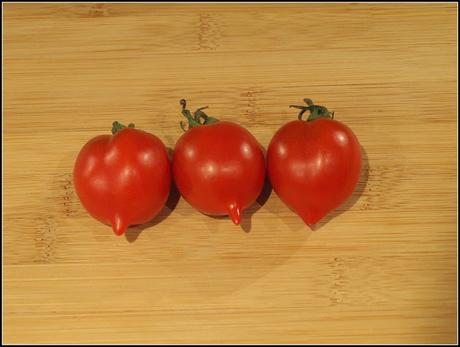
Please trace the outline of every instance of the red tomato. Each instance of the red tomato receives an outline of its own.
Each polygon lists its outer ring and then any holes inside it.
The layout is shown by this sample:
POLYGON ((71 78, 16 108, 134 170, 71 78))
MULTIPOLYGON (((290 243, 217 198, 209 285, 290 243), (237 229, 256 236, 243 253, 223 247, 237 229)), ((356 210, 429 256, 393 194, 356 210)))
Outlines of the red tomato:
POLYGON ((155 217, 166 202, 170 190, 171 180, 171 172, 170 163, 166 149, 160 139, 149 133, 134 128, 132 124, 127 128, 115 121, 113 131, 114 135, 100 135, 90 140, 81 150, 76 160, 74 171, 74 182, 77 194, 86 210, 96 219, 111 226, 116 235, 122 235, 128 226, 145 223, 155 217))
POLYGON ((278 130, 269 144, 267 155, 268 174, 273 187, 278 196, 311 227, 318 222, 328 213, 343 203, 353 192, 358 182, 361 168, 361 158, 360 145, 355 135, 347 126, 333 119, 333 115, 325 107, 314 105, 310 99, 304 99, 309 106, 291 106, 302 109, 298 120, 287 123, 278 130), (311 113, 307 121, 302 121, 302 114, 309 109, 311 113))
POLYGON ((229 215, 235 224, 239 224, 243 210, 253 204, 262 190, 265 176, 265 164, 264 155, 261 147, 255 138, 244 128, 234 123, 219 121, 206 115, 199 108, 193 116, 185 107, 185 100, 180 100, 183 107, 183 113, 189 121, 189 128, 180 138, 176 144, 173 159, 173 172, 176 185, 181 194, 188 203, 203 213, 211 215, 229 215))

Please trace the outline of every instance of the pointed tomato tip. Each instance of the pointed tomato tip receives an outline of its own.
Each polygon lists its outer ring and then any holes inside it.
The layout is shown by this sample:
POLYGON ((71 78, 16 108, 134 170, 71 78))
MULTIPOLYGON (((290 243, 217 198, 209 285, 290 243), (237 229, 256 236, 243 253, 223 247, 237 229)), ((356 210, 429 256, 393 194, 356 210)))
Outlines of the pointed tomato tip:
POLYGON ((114 230, 115 235, 120 236, 124 234, 125 232, 125 230, 115 230, 114 228, 113 232, 114 230))
POLYGON ((229 215, 231 220, 232 220, 235 225, 239 225, 241 221, 241 208, 238 204, 234 203, 236 204, 231 204, 229 208, 229 215))
POLYGON ((118 216, 117 215, 114 219, 114 220, 112 223, 112 229, 115 234, 115 235, 120 236, 124 234, 126 230, 127 226, 123 220, 118 216))
POLYGON ((306 216, 301 216, 302 219, 307 226, 313 231, 315 230, 315 227, 319 220, 311 218, 312 217, 306 216))
POLYGON ((326 214, 320 214, 322 215, 309 216, 305 216, 301 217, 306 225, 313 231, 315 231, 317 227, 319 222, 324 218, 326 214))

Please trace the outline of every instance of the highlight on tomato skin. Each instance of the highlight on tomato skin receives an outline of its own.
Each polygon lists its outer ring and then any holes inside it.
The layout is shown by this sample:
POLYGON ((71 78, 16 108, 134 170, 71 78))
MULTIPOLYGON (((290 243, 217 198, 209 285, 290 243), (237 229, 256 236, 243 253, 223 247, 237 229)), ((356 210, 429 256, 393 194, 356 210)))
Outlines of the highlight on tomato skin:
POLYGON ((207 115, 201 107, 192 114, 186 107, 186 100, 181 100, 182 112, 188 123, 180 122, 184 133, 178 140, 175 147, 172 161, 173 175, 176 185, 183 198, 195 209, 205 214, 217 216, 228 215, 235 225, 240 225, 244 210, 254 203, 262 190, 265 178, 265 159, 261 146, 249 131, 236 123, 225 121, 220 121, 207 115))
POLYGON ((159 138, 152 134, 135 128, 133 124, 126 126, 114 121, 111 135, 100 135, 88 141, 79 152, 74 167, 74 183, 77 195, 83 206, 91 216, 103 223, 111 226, 115 235, 123 235, 129 226, 143 224, 154 218, 165 204, 169 194, 172 181, 171 165, 165 146, 159 138))
POLYGON ((312 229, 330 212, 338 207, 350 197, 358 184, 361 168, 361 148, 358 140, 350 128, 335 119, 333 113, 323 106, 316 105, 309 99, 305 99, 307 106, 291 106, 301 110, 297 119, 285 124, 274 134, 267 151, 267 167, 270 180, 275 192, 285 204, 301 217, 304 222, 312 229), (311 112, 306 121, 301 118, 306 111, 311 112))

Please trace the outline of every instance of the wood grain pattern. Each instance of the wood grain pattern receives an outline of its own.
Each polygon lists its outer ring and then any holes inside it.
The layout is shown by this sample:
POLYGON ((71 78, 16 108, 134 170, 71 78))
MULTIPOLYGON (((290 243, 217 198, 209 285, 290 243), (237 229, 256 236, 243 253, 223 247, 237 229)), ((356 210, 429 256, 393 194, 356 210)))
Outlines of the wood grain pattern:
POLYGON ((457 339, 457 197, 456 193, 457 61, 456 4, 66 4, 11 4, 4 4, 4 229, 3 233, 4 339, 5 343, 455 343, 457 339), (266 148, 275 130, 297 115, 287 107, 307 96, 335 111, 336 117, 350 126, 360 139, 366 159, 361 181, 353 197, 312 232, 272 192, 265 201, 255 204, 244 217, 242 228, 235 227, 228 219, 212 219, 196 212, 182 199, 172 199, 160 216, 144 227, 132 228, 125 237, 116 238, 109 228, 91 219, 82 208, 72 187, 72 166, 79 149, 90 137, 108 132, 112 121, 130 122, 159 136, 171 149, 181 133, 179 99, 186 96, 192 107, 209 105, 211 115, 243 124, 266 148))

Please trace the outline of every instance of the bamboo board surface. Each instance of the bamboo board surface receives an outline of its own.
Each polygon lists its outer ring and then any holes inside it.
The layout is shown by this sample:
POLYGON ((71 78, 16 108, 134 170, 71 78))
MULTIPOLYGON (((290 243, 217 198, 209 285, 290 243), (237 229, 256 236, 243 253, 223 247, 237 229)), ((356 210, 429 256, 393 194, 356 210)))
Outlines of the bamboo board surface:
POLYGON ((4 167, 3 250, 4 322, 3 339, 4 343, 455 343, 457 339, 457 220, 456 155, 457 99, 456 4, 94 4, 8 4, 4 4, 4 74, 3 163, 4 167), (76 199, 71 176, 75 156, 88 138, 108 132, 114 119, 155 133, 171 149, 181 134, 179 98, 187 98, 192 108, 209 105, 209 115, 236 122, 248 128, 265 148, 276 130, 297 115, 287 106, 308 97, 330 109, 356 133, 363 148, 364 166, 360 182, 352 198, 312 231, 271 192, 246 212, 241 228, 224 219, 210 218, 195 211, 182 199, 173 198, 157 218, 145 226, 130 229, 125 237, 116 237, 109 228, 90 218, 76 199))

